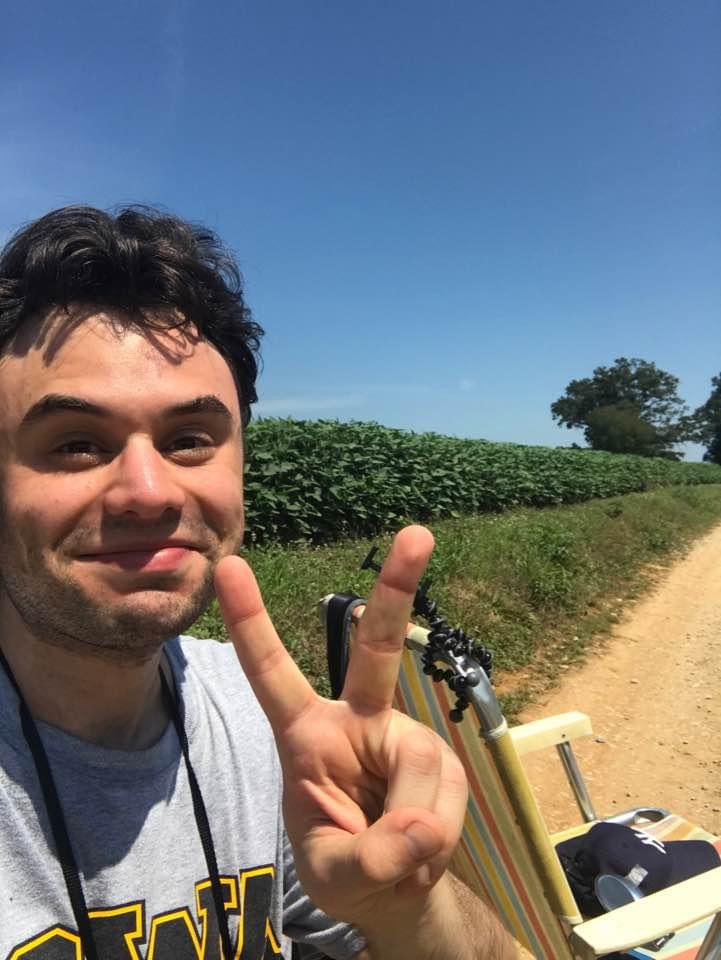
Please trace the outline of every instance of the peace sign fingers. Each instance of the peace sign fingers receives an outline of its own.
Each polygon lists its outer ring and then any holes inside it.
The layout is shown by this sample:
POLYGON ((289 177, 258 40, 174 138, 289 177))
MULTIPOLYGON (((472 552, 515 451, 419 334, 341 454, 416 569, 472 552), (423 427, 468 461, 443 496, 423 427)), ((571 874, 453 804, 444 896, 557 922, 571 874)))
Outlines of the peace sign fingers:
POLYGON ((215 575, 215 587, 223 616, 244 672, 276 735, 281 735, 318 697, 283 645, 265 608, 258 584, 248 564, 239 557, 233 556, 220 560, 215 575))
POLYGON ((432 535, 425 527, 414 525, 403 529, 397 534, 374 587, 357 631, 342 697, 358 710, 364 712, 382 711, 392 704, 406 631, 417 587, 432 553, 434 543, 432 535))

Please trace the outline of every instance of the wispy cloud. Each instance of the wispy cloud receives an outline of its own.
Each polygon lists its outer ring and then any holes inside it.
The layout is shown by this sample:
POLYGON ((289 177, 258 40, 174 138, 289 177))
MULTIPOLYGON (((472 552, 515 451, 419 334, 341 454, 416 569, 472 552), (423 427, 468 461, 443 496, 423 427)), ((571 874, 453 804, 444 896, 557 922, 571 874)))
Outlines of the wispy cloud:
MULTIPOLYGON (((345 392, 340 384, 325 384, 328 393, 307 394, 301 391, 293 394, 275 395, 261 385, 259 391, 261 398, 254 408, 257 416, 268 416, 306 414, 321 414, 328 411, 345 410, 356 407, 366 407, 381 398, 414 397, 427 397, 432 391, 431 385, 425 382, 386 381, 376 382, 353 382, 354 392, 345 392)), ((472 389, 475 385, 475 381, 467 381, 471 385, 464 389, 472 389)))
POLYGON ((476 389, 477 383, 476 379, 468 378, 460 378, 458 385, 461 392, 470 392, 476 389))
POLYGON ((317 413, 366 405, 368 399, 364 394, 356 394, 331 395, 323 396, 289 396, 264 399, 255 406, 254 411, 257 416, 289 415, 317 413))
POLYGON ((371 382, 354 381, 354 385, 357 390, 371 396, 386 394, 395 395, 421 395, 430 393, 432 388, 429 383, 421 381, 415 381, 411 382, 407 381, 391 382, 386 381, 370 383, 371 382))

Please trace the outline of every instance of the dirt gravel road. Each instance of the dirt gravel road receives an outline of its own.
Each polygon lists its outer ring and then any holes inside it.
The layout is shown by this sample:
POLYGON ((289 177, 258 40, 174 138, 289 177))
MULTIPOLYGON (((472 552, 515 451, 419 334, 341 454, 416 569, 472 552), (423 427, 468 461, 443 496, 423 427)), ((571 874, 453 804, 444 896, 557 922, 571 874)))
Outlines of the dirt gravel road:
MULTIPOLYGON (((612 637, 581 666, 568 668, 560 684, 521 716, 524 721, 576 709, 590 715, 595 735, 573 745, 599 816, 607 816, 636 805, 663 805, 721 836, 721 525, 692 547, 688 554, 660 573, 651 592, 628 607, 613 630, 612 637)), ((528 758, 525 762, 550 830, 557 830, 578 820, 578 812, 553 751, 528 758)))

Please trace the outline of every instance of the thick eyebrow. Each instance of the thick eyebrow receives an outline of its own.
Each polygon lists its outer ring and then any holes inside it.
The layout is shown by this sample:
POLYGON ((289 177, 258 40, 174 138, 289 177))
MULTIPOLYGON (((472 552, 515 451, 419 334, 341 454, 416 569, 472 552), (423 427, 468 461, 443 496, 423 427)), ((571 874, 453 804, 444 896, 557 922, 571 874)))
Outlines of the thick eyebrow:
POLYGON ((109 416, 109 412, 106 408, 76 396, 57 394, 49 394, 44 396, 30 407, 22 418, 21 425, 24 426, 63 412, 78 412, 99 417, 109 416))
MULTIPOLYGON (((64 412, 74 412, 108 419, 113 416, 112 411, 108 408, 77 396, 60 394, 49 394, 44 396, 30 407, 20 423, 24 426, 64 412)), ((209 413, 221 416, 224 420, 232 421, 232 415, 227 406, 214 395, 204 395, 169 407, 162 411, 162 415, 168 417, 179 417, 191 414, 209 413)))
POLYGON ((219 415, 224 419, 230 422, 233 418, 230 410, 219 398, 213 395, 203 395, 186 402, 171 406, 164 411, 164 415, 169 416, 183 416, 191 414, 204 413, 209 413, 219 415))

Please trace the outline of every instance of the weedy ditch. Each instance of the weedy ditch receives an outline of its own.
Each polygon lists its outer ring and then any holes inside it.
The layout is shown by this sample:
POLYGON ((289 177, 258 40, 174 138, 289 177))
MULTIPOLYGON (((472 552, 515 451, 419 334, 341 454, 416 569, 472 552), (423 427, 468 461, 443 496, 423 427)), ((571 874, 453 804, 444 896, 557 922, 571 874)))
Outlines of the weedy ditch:
MULTIPOLYGON (((512 715, 555 680, 562 668, 586 654, 593 644, 617 620, 622 605, 639 595, 658 572, 658 567, 672 561, 687 545, 721 520, 721 485, 676 486, 568 506, 515 509, 502 514, 485 514, 429 521, 437 544, 428 572, 434 582, 430 592, 448 621, 464 627, 494 651, 498 685, 506 710, 512 715)), ((319 691, 327 693, 324 641, 317 612, 318 599, 332 591, 353 590, 364 597, 370 591, 374 577, 359 566, 373 543, 379 543, 381 556, 387 551, 392 535, 383 534, 376 538, 355 538, 324 545, 301 542, 250 547, 244 551, 258 579, 271 617, 290 652, 319 691)), ((228 638, 215 604, 188 632, 207 637, 228 638)))

